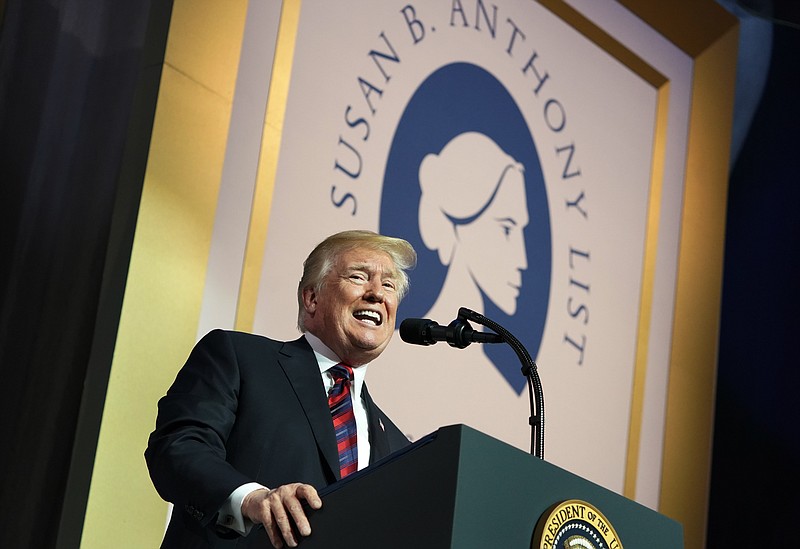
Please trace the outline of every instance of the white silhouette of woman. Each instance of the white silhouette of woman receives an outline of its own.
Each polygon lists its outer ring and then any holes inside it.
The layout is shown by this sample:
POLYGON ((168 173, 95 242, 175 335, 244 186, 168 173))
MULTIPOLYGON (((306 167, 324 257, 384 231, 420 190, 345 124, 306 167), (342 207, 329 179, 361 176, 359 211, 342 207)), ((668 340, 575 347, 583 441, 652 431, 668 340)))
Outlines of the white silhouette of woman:
MULTIPOLYGON (((421 194, 419 209, 420 232, 424 245, 437 252, 440 260, 448 269, 440 294, 426 316, 441 323, 449 323, 462 306, 484 313, 483 294, 509 315, 515 314, 521 282, 521 272, 527 268, 526 249, 523 230, 529 221, 523 167, 484 134, 470 132, 457 135, 437 154, 429 154, 422 161, 419 171, 421 194)), ((370 371, 370 387, 379 391, 382 403, 405 427, 412 438, 431 432, 443 425, 463 423, 521 448, 529 446, 529 428, 524 420, 529 412, 526 397, 520 399, 477 344, 458 352, 443 344, 432 347, 395 344, 388 347, 380 359, 383 363, 401 365, 407 379, 425 381, 412 383, 413 391, 398 390, 397 371, 390 368, 375 368, 370 371), (466 406, 461 398, 479 398, 491 406, 466 406)))
POLYGON ((421 194, 419 209, 419 227, 423 242, 429 249, 437 251, 440 261, 449 268, 440 293, 427 316, 438 320, 454 318, 460 305, 482 313, 485 307, 479 289, 506 314, 513 315, 516 311, 523 270, 527 269, 527 257, 523 230, 529 222, 523 166, 499 147, 494 141, 481 133, 467 132, 457 136, 447 143, 439 154, 429 154, 422 161, 419 171, 421 194))

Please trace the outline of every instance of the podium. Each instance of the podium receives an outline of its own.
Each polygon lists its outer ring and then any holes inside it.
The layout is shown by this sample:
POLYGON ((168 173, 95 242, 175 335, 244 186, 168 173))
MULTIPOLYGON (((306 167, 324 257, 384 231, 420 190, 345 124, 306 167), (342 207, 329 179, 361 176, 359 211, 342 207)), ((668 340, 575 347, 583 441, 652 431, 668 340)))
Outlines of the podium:
POLYGON ((679 549, 683 547, 682 528, 680 524, 648 508, 464 425, 456 425, 443 428, 377 463, 322 490, 323 508, 317 511, 307 509, 313 535, 300 541, 301 549, 371 548, 390 549, 401 548, 460 549, 479 548, 526 549, 531 547, 535 528, 554 506, 568 500, 587 502, 600 511, 613 529, 622 549, 679 549))

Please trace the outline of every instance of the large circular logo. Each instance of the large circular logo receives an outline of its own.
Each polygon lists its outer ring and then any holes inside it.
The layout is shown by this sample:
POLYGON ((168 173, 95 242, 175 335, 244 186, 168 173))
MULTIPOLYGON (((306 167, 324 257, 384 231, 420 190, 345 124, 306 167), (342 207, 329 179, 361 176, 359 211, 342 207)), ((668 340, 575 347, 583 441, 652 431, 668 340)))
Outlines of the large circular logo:
MULTIPOLYGON (((522 112, 501 82, 484 68, 461 62, 445 65, 426 78, 409 101, 397 127, 387 160, 380 211, 380 233, 406 238, 419 254, 411 291, 401 303, 399 317, 427 317, 436 303, 450 302, 449 296, 476 296, 468 306, 489 317, 516 335, 534 358, 538 353, 546 320, 549 299, 552 256, 550 214, 544 178, 536 146, 522 112)), ((485 346, 482 351, 519 395, 526 385, 511 346, 485 346)))
POLYGON ((611 524, 601 512, 594 506, 584 501, 575 499, 558 504, 542 516, 537 524, 531 545, 532 549, 623 549, 619 537, 611 524))

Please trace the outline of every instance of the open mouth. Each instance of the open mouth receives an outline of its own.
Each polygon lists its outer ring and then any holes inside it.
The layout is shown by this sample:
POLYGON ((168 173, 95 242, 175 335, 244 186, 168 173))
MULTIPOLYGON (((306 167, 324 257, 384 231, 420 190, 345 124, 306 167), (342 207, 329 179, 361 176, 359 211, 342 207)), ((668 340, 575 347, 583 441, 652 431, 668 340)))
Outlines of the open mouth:
POLYGON ((358 320, 364 323, 369 324, 375 326, 380 326, 382 323, 382 316, 379 312, 370 310, 359 310, 352 315, 358 320))

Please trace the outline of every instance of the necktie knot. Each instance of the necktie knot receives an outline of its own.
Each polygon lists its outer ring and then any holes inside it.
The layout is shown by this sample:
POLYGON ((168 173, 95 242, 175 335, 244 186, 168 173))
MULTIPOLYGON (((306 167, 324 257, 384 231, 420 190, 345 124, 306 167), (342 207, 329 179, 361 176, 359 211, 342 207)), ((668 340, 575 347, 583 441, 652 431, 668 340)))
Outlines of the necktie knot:
POLYGON ((337 383, 341 380, 347 379, 347 380, 352 382, 354 374, 352 367, 346 364, 340 363, 330 368, 329 371, 333 377, 335 383, 337 383))
POLYGON ((352 368, 348 365, 340 363, 330 368, 327 372, 333 377, 333 385, 329 391, 329 397, 332 397, 340 395, 346 391, 349 391, 354 376, 352 368))

